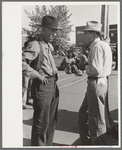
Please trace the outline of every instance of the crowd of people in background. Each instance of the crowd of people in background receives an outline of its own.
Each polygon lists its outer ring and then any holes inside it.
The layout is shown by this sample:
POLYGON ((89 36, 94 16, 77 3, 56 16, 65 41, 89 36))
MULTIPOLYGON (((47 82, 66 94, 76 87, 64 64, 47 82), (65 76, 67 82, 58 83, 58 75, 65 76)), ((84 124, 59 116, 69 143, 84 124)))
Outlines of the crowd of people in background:
MULTIPOLYGON (((65 71, 66 74, 75 74, 75 76, 82 76, 85 72, 85 65, 87 64, 88 60, 88 51, 83 51, 81 48, 80 51, 74 51, 70 50, 65 54, 64 58, 61 63, 59 67, 56 68, 60 71, 65 71)), ((23 84, 22 91, 22 105, 23 109, 26 109, 26 105, 33 105, 33 100, 31 95, 31 91, 32 79, 30 79, 26 76, 23 75, 22 78, 22 86, 23 84)), ((25 48, 27 44, 27 43, 26 41, 24 46, 25 48)), ((24 52, 24 47, 23 49, 24 52)))
MULTIPOLYGON (((59 71, 65 71, 66 74, 75 74, 77 76, 82 76, 85 72, 85 64, 87 63, 88 59, 87 53, 83 53, 82 49, 81 51, 68 51, 66 54, 66 55, 62 61, 59 67, 58 68, 59 71)), ((22 101, 22 105, 23 109, 26 109, 26 105, 33 105, 33 100, 31 95, 31 91, 32 79, 30 79, 26 76, 23 75, 22 78, 22 86, 23 84, 22 91, 22 96, 23 100, 22 101)), ((26 44, 28 42, 25 42, 25 46, 26 44)), ((24 52, 24 47, 23 50, 24 52)))
MULTIPOLYGON (((75 74, 75 76, 81 76, 86 72, 85 70, 85 66, 88 62, 88 51, 87 49, 83 50, 84 49, 80 48, 80 51, 71 50, 67 51, 67 52, 64 57, 64 58, 60 64, 60 66, 56 68, 60 71, 65 71, 66 74, 75 74)), ((28 76, 23 76, 22 81, 23 81, 22 86, 23 84, 22 91, 22 95, 23 99, 22 104, 23 109, 26 109, 26 105, 33 105, 33 100, 31 96, 31 90, 32 80, 27 77, 28 76)), ((113 61, 115 61, 115 66, 114 70, 117 70, 118 66, 117 55, 116 49, 113 53, 113 61)), ((28 42, 25 42, 25 46, 27 43, 28 42)), ((24 48, 23 49, 24 51, 24 48)))
POLYGON ((73 73, 78 76, 82 76, 83 74, 84 72, 85 74, 85 64, 86 64, 88 60, 87 55, 85 55, 85 52, 84 54, 82 50, 80 51, 68 51, 65 58, 63 59, 58 69, 62 71, 64 70, 67 74, 71 74, 73 73))
MULTIPOLYGON (((32 79, 28 79, 30 78, 28 77, 23 74, 22 75, 22 108, 25 109, 26 109, 26 105, 33 105, 33 101, 31 91, 32 79)), ((23 53, 24 51, 27 46, 27 42, 28 44, 27 40, 24 44, 24 47, 22 49, 23 53)))

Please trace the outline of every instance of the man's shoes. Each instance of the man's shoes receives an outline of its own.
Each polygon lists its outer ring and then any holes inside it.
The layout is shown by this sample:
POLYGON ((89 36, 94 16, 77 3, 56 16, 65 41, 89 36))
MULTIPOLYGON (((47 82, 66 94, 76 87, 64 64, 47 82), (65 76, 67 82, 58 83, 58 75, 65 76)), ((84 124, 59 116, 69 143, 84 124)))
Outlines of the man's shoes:
POLYGON ((112 136, 118 140, 118 124, 114 124, 114 125, 110 127, 112 128, 107 128, 107 134, 112 136))
POLYGON ((107 145, 106 142, 103 137, 98 137, 94 142, 93 140, 92 145, 107 145))
POLYGON ((21 106, 23 107, 21 108, 26 109, 26 106, 24 105, 21 106))

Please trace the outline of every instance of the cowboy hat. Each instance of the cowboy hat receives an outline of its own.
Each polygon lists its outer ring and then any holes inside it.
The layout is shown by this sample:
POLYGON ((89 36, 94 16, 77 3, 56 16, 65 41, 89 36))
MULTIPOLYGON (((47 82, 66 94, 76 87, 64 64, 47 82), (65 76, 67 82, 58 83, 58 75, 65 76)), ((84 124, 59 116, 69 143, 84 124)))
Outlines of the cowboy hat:
POLYGON ((105 34, 101 31, 102 24, 97 22, 98 21, 88 21, 86 24, 86 26, 84 30, 85 31, 91 31, 96 32, 101 34, 99 35, 101 35, 105 34))
POLYGON ((42 24, 41 25, 37 24, 35 25, 41 27, 46 27, 58 30, 61 30, 63 28, 59 28, 58 25, 58 19, 52 16, 47 15, 43 17, 42 20, 42 24))

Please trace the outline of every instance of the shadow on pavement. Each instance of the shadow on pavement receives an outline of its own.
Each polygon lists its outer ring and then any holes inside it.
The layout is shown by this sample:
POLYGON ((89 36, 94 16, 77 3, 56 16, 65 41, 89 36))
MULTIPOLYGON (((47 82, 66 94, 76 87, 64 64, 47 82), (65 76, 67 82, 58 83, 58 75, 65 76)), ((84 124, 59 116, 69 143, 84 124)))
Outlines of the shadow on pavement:
MULTIPOLYGON (((100 145, 102 146, 106 146, 106 149, 108 145, 109 147, 108 148, 112 146, 118 146, 118 140, 117 140, 113 137, 107 134, 105 134, 101 137, 103 137, 106 144, 104 145, 100 145)), ((70 145, 75 146, 83 146, 81 143, 81 141, 79 137, 75 142, 70 145)), ((88 146, 90 146, 89 144, 88 146)), ((87 145, 86 144, 86 146, 87 146, 87 145)))
MULTIPOLYGON (((31 146, 31 140, 29 139, 23 138, 23 146, 31 146)), ((52 146, 69 146, 69 145, 57 143, 53 143, 52 146)))
POLYGON ((114 122, 114 120, 118 120, 118 109, 116 109, 110 112, 110 113, 113 120, 114 122))
MULTIPOLYGON (((117 147, 118 143, 118 140, 114 135, 108 134, 107 133, 103 135, 104 140, 106 141, 106 146, 115 146, 116 145, 117 147)), ((118 121, 118 109, 116 109, 110 112, 110 113, 113 120, 115 124, 119 124, 118 123, 114 121, 118 121)), ((82 147, 81 142, 80 138, 79 138, 73 143, 72 144, 73 146, 77 146, 76 145, 78 146, 81 145, 82 147)), ((118 131, 114 131, 112 132, 116 132, 118 131)))
MULTIPOLYGON (((62 109, 59 109, 58 114, 57 126, 56 130, 64 131, 69 132, 75 133, 79 133, 78 128, 78 112, 74 112, 62 109)), ((111 135, 105 134, 104 138, 107 143, 107 145, 118 145, 118 140, 114 137, 111 135)), ((112 119, 118 121, 118 109, 116 109, 110 112, 111 114, 112 119)), ((23 146, 30 146, 30 139, 28 139, 24 138, 23 141, 23 146)), ((32 118, 28 120, 23 120, 23 123, 26 125, 30 125, 31 127, 33 119, 32 118)), ((76 146, 81 145, 82 147, 81 142, 79 137, 72 145, 76 146)), ((53 143, 53 146, 67 146, 69 145, 65 145, 58 143, 53 143)))
POLYGON ((81 143, 81 141, 79 137, 73 144, 72 142, 72 146, 82 146, 81 143))
MULTIPOLYGON (((78 112, 74 112, 66 110, 60 109, 58 112, 58 117, 57 126, 56 130, 65 131, 75 133, 79 133, 78 128, 78 112)), ((110 112, 110 113, 113 120, 114 121, 118 121, 118 109, 116 109, 110 112)))
POLYGON ((110 76, 110 77, 113 76, 118 76, 118 74, 116 73, 112 73, 110 76))
POLYGON ((29 139, 23 138, 23 146, 30 146, 31 144, 31 140, 29 139))
POLYGON ((23 124, 32 126, 33 118, 32 118, 28 120, 23 120, 23 124))
MULTIPOLYGON (((78 112, 73 112, 61 109, 61 110, 58 111, 58 117, 57 126, 56 130, 66 131, 68 132, 79 133, 78 130, 78 112)), ((111 114, 112 119, 114 120, 118 120, 118 109, 114 110, 110 112, 111 114)), ((30 125, 31 127, 33 120, 33 118, 32 118, 28 120, 23 120, 23 123, 26 125, 30 125)))
POLYGON ((69 146, 69 145, 57 143, 53 143, 52 146, 69 146))
MULTIPOLYGON (((65 131, 75 133, 79 133, 78 130, 78 114, 77 112, 73 112, 65 110, 61 110, 63 109, 59 110, 58 115, 58 120, 57 129, 55 130, 65 131)), ((118 141, 117 138, 112 135, 106 134, 104 135, 103 136, 106 142, 106 145, 110 145, 108 146, 114 145, 118 145, 118 141)), ((118 109, 116 109, 110 112, 110 113, 113 120, 114 122, 115 120, 118 121, 118 109)), ((75 142, 71 144, 74 146, 76 146, 81 145, 82 147, 81 142, 79 137, 76 141, 73 141, 75 142)))
POLYGON ((75 133, 79 133, 78 130, 78 112, 74 112, 61 109, 61 110, 58 111, 58 117, 57 126, 56 130, 58 130, 70 132, 75 133))
POLYGON ((27 110, 33 110, 33 109, 32 105, 31 107, 27 107, 27 110))

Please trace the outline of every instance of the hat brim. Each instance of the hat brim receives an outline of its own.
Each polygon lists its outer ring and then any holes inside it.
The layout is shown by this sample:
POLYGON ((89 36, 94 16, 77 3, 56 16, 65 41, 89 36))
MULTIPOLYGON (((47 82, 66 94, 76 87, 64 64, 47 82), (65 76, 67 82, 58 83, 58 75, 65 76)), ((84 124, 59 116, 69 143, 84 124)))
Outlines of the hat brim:
POLYGON ((84 29, 84 33, 86 31, 90 31, 100 33, 100 35, 104 35, 105 34, 101 31, 90 29, 84 29))
MULTIPOLYGON (((61 27, 57 28, 49 26, 44 26, 50 28, 57 30, 62 30, 62 28, 61 27)), ((33 26, 38 27, 44 27, 42 25, 36 24, 33 26)))

